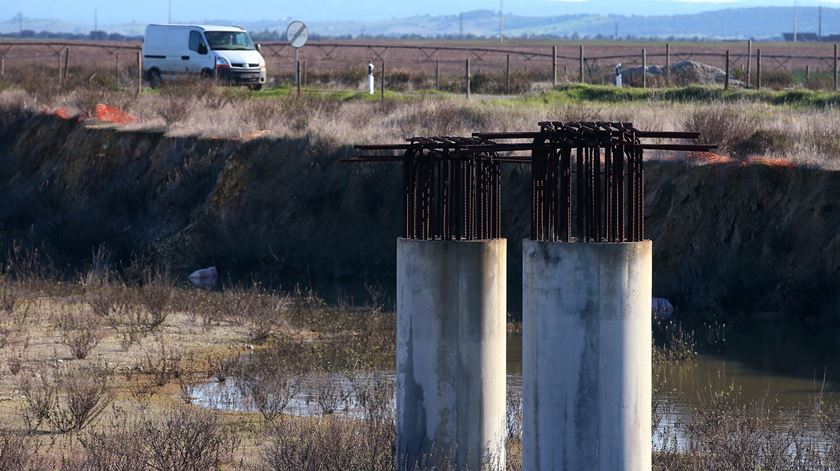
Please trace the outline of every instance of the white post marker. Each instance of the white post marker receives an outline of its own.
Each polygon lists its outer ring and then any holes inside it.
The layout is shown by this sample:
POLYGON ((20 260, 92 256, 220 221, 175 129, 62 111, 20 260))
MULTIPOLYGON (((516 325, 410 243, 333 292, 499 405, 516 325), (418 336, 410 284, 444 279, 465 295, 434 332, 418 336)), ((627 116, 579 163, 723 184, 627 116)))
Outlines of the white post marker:
POLYGON ((620 88, 622 87, 622 76, 621 63, 618 63, 615 68, 615 85, 620 88))
POLYGON ((371 61, 368 65, 368 78, 369 90, 369 94, 373 95, 375 92, 374 65, 371 61))

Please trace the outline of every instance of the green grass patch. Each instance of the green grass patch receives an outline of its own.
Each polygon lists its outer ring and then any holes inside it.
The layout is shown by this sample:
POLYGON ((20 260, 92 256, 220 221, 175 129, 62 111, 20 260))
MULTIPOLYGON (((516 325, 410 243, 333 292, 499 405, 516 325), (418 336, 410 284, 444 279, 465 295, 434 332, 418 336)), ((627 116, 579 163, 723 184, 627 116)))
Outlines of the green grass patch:
POLYGON ((824 107, 840 105, 840 94, 831 92, 802 89, 782 90, 783 91, 764 90, 729 89, 695 86, 649 89, 635 88, 618 88, 610 86, 574 84, 561 86, 552 91, 537 95, 520 98, 518 102, 552 104, 588 102, 603 102, 608 103, 654 101, 675 102, 753 102, 777 105, 812 107, 824 107))

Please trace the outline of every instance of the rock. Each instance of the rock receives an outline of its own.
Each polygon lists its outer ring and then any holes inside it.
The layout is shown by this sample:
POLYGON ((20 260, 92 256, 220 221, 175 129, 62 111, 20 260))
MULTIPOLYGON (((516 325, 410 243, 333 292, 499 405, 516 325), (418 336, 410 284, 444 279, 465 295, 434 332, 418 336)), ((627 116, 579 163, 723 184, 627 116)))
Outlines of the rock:
MULTIPOLYGON (((695 61, 681 61, 671 65, 671 84, 680 86, 691 85, 702 85, 725 84, 726 74, 722 69, 695 61)), ((642 81, 642 67, 631 67, 624 70, 622 75, 624 83, 633 86, 640 86, 642 81)), ((647 67, 648 84, 664 83, 667 68, 653 65, 647 67)), ((730 78, 730 87, 743 87, 743 82, 730 78)))

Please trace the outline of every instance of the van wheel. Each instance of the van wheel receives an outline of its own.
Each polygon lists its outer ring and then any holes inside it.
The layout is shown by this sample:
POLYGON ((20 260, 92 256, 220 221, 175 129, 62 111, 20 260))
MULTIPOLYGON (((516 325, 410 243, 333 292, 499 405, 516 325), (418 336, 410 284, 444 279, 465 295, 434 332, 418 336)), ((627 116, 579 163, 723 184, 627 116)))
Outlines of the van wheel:
POLYGON ((213 78, 214 78, 214 74, 210 70, 205 68, 204 70, 203 68, 200 74, 201 79, 205 80, 209 80, 213 78))
POLYGON ((249 88, 252 91, 259 91, 263 88, 262 84, 258 84, 256 85, 250 85, 249 88))
POLYGON ((161 76, 159 71, 155 70, 151 70, 149 73, 149 79, 150 85, 152 89, 157 89, 161 87, 162 81, 161 76))

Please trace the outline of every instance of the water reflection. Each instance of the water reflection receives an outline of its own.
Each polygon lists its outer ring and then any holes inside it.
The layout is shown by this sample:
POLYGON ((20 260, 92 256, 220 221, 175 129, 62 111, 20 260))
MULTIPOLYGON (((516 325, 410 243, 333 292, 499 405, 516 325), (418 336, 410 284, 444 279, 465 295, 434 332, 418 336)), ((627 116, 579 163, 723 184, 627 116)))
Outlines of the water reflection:
MULTIPOLYGON (((654 433, 654 447, 663 448, 666 440, 676 440, 678 449, 683 446, 682 426, 690 423, 697 410, 717 392, 731 391, 737 403, 773 409, 777 412, 773 424, 781 434, 788 424, 806 428, 801 432, 816 433, 819 426, 814 419, 815 404, 820 401, 840 404, 838 349, 836 339, 840 338, 840 327, 822 328, 765 323, 744 329, 745 333, 730 340, 720 353, 699 355, 693 360, 659 364, 654 367, 655 386, 661 393, 657 409, 662 418, 654 433)), ((336 381, 349 392, 347 402, 337 413, 357 417, 363 413, 353 392, 352 380, 340 375, 330 377, 314 376, 307 378, 285 412, 294 415, 320 415, 322 411, 312 396, 322 381, 336 381)), ((199 385, 194 391, 195 402, 206 407, 234 410, 253 411, 257 410, 237 387, 235 378, 224 382, 199 385)), ((522 337, 511 334, 508 338, 507 364, 509 404, 520 404, 522 367, 522 337)), ((393 371, 381 372, 393 380, 393 371)))

